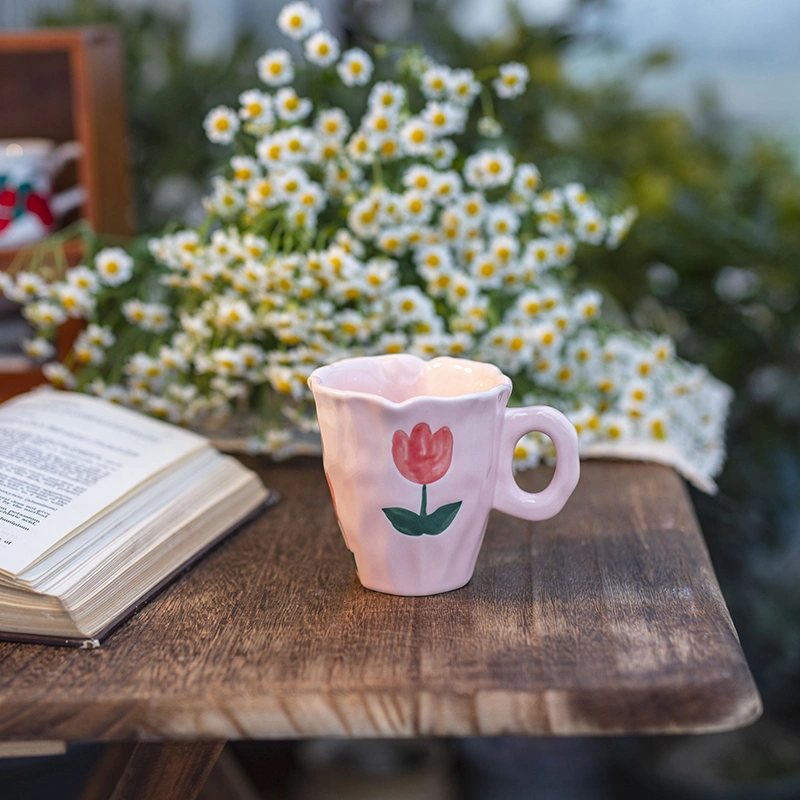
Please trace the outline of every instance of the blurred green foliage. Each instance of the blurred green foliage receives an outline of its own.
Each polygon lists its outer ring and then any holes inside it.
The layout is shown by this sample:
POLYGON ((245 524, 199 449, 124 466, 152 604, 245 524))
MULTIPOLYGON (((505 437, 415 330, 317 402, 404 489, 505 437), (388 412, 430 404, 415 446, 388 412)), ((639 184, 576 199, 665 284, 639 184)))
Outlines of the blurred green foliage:
MULTIPOLYGON (((525 96, 511 103, 498 101, 498 115, 507 130, 526 131, 524 155, 539 165, 550 184, 581 178, 591 190, 601 190, 613 206, 637 205, 641 215, 626 243, 618 251, 584 250, 577 259, 584 280, 607 291, 634 323, 671 333, 684 356, 703 363, 738 391, 730 432, 730 456, 718 499, 697 498, 698 510, 746 649, 768 701, 788 714, 800 713, 800 628, 796 623, 800 605, 800 348, 800 176, 784 145, 766 136, 745 133, 732 124, 710 94, 698 98, 697 114, 645 107, 636 99, 637 82, 651 70, 670 69, 671 54, 662 49, 587 86, 574 82, 565 69, 565 54, 577 42, 567 26, 530 28, 517 17, 514 35, 482 44, 464 40, 446 25, 442 1, 416 2, 410 34, 449 64, 475 68, 517 59, 529 65, 532 82, 525 96)), ((132 141, 141 228, 157 229, 175 209, 158 197, 175 175, 201 188, 220 158, 204 138, 201 123, 206 110, 219 103, 232 104, 240 91, 256 84, 254 62, 260 48, 244 37, 230 58, 200 63, 188 54, 182 22, 149 12, 118 13, 97 0, 77 0, 70 14, 46 20, 51 24, 117 23, 125 31, 132 141)), ((361 4, 344 12, 350 44, 369 45, 373 39, 368 8, 361 4)))

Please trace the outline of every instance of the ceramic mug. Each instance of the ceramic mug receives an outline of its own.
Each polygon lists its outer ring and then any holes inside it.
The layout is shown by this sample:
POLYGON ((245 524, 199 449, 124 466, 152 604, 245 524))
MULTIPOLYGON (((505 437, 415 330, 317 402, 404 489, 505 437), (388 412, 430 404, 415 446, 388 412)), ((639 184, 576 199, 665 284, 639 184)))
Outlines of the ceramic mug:
POLYGON ((471 579, 492 508, 526 520, 545 520, 561 511, 579 479, 578 438, 574 427, 563 414, 547 406, 506 408, 512 387, 511 380, 494 365, 445 357, 425 361, 413 355, 400 354, 347 359, 316 369, 308 379, 316 404, 323 449, 323 462, 342 534, 354 556, 361 583, 367 588, 386 593, 411 596, 436 594, 459 588, 471 579), (530 431, 541 431, 553 440, 558 461, 550 486, 538 493, 526 493, 517 486, 511 465, 517 440, 530 431))
POLYGON ((59 145, 47 139, 17 139, 13 140, 0 140, 0 250, 14 249, 43 239, 55 229, 58 219, 85 201, 85 190, 81 187, 75 187, 55 195, 52 191, 53 180, 66 163, 80 156, 82 148, 78 142, 69 142, 59 145))

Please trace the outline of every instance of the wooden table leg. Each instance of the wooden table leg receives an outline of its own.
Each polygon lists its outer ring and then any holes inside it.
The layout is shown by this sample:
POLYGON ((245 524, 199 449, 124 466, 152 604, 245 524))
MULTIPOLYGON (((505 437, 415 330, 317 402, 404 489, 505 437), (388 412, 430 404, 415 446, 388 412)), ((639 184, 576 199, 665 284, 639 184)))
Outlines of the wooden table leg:
POLYGON ((99 763, 84 790, 81 800, 106 800, 154 800, 195 800, 205 782, 225 744, 224 740, 216 741, 191 741, 139 742, 132 746, 120 745, 111 745, 99 763))

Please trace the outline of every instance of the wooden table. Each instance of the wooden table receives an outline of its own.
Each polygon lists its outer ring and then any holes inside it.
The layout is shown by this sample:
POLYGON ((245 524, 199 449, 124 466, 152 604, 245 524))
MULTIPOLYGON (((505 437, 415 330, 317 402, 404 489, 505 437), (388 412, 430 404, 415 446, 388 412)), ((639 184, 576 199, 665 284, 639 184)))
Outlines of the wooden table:
MULTIPOLYGON (((402 599, 362 589, 337 527, 320 464, 311 460, 259 468, 266 483, 284 495, 281 503, 222 546, 94 652, 7 643, 0 645, 0 740, 139 740, 122 772, 114 797, 195 798, 226 738, 467 736, 509 734, 560 735, 705 732, 742 727, 759 717, 761 704, 716 580, 682 480, 668 467, 614 462, 586 462, 579 487, 565 510, 553 520, 532 524, 494 513, 472 582, 463 590, 432 597, 402 599)), ((550 475, 543 469, 520 477, 524 488, 540 488, 550 475)))

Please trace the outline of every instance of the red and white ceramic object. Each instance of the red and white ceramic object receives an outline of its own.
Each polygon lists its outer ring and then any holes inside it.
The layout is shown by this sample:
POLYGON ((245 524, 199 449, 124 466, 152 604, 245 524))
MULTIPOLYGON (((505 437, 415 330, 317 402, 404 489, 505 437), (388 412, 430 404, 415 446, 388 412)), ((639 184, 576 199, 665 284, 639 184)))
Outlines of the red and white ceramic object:
POLYGON ((60 217, 85 201, 86 193, 82 187, 75 187, 54 195, 52 191, 53 180, 66 163, 78 157, 83 150, 78 142, 70 142, 57 146, 54 142, 44 139, 18 139, 14 140, 0 140, 0 250, 14 249, 37 242, 53 232, 60 217))
POLYGON ((364 587, 386 593, 411 596, 429 595, 460 588, 471 579, 492 508, 526 520, 543 520, 560 512, 580 478, 576 429, 563 414, 548 406, 506 408, 512 386, 510 379, 494 365, 444 357, 428 361, 406 354, 346 359, 313 371, 308 382, 315 398, 323 448, 323 462, 344 541, 354 555, 359 577, 364 587), (538 494, 521 491, 514 478, 512 466, 514 447, 523 434, 539 430, 553 440, 557 457, 556 471, 549 486, 538 494))

